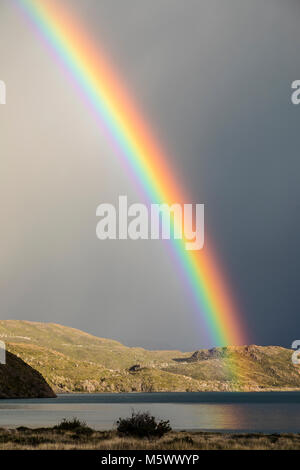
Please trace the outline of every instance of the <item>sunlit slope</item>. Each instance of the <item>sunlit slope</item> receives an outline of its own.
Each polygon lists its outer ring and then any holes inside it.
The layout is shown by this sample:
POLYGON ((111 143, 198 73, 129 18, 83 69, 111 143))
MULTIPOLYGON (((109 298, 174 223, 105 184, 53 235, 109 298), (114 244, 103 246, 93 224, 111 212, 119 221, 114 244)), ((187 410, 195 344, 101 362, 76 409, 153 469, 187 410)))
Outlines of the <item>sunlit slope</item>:
POLYGON ((119 392, 190 391, 238 391, 285 390, 300 389, 300 367, 292 364, 292 351, 284 348, 275 346, 263 347, 254 345, 200 350, 193 353, 183 353, 179 351, 150 351, 140 348, 129 348, 114 340, 99 338, 75 329, 55 324, 20 321, 0 321, 0 339, 6 342, 8 350, 15 354, 41 373, 52 388, 57 392, 119 392), (135 365, 139 365, 133 370, 129 370, 135 365))
MULTIPOLYGON (((92 361, 111 369, 121 369, 130 367, 136 363, 142 363, 150 366, 167 362, 178 356, 184 354, 178 351, 150 351, 140 348, 129 348, 118 342, 113 340, 103 338, 99 338, 79 330, 52 323, 43 323, 23 321, 5 320, 0 322, 0 339, 7 342, 30 344, 44 347, 64 354, 76 360, 87 361, 92 361)), ((187 357, 191 355, 187 353, 183 355, 187 357)))
POLYGON ((56 351, 31 344, 17 343, 7 343, 8 350, 20 357, 28 364, 39 371, 47 381, 50 386, 57 392, 87 392, 91 393, 106 392, 153 392, 176 391, 196 391, 201 388, 201 384, 193 378, 164 371, 158 368, 148 367, 142 367, 133 373, 127 369, 114 370, 108 369, 96 363, 84 361, 76 360, 56 351))
POLYGON ((173 363, 163 369, 169 372, 187 375, 199 381, 203 384, 207 379, 219 384, 218 389, 231 390, 256 391, 270 389, 279 390, 300 388, 300 366, 295 366, 292 362, 292 355, 293 351, 277 346, 260 346, 253 345, 249 346, 217 348, 209 350, 200 350, 195 352, 188 361, 184 360, 173 363))

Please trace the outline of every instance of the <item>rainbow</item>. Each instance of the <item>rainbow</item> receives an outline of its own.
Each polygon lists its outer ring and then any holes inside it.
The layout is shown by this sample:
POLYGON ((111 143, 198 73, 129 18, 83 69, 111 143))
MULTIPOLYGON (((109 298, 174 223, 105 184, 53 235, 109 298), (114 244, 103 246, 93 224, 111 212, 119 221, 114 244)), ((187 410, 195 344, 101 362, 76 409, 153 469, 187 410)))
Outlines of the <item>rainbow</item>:
MULTIPOLYGON (((133 99, 129 94, 118 74, 110 63, 103 50, 95 45, 74 14, 62 7, 57 0, 15 0, 30 19, 32 23, 75 83, 80 93, 91 108, 114 149, 134 176, 136 182, 151 203, 165 203, 170 204, 188 202, 185 193, 179 186, 178 179, 170 168, 169 159, 165 152, 154 137, 133 99)), ((206 242, 203 251, 186 251, 184 240, 171 240, 172 247, 189 286, 189 296, 192 302, 196 302, 197 310, 213 343, 217 346, 238 345, 245 344, 245 330, 229 289, 219 267, 212 247, 206 242)))

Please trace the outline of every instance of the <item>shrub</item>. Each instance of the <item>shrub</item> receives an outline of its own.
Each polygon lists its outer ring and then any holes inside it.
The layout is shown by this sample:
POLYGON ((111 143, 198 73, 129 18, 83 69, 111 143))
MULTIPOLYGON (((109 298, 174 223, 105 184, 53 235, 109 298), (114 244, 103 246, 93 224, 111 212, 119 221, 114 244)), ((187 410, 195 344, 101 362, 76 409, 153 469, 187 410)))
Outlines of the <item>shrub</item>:
POLYGON ((142 438, 146 437, 149 438, 157 437, 160 438, 165 434, 171 431, 169 420, 164 421, 162 420, 158 422, 155 417, 151 416, 149 412, 136 412, 132 411, 131 417, 127 418, 119 418, 116 423, 119 434, 124 435, 137 437, 142 438))
POLYGON ((78 434, 89 434, 93 433, 93 430, 87 426, 86 422, 80 421, 78 418, 74 417, 74 418, 69 420, 65 418, 57 425, 52 428, 59 431, 72 431, 77 433, 78 434))

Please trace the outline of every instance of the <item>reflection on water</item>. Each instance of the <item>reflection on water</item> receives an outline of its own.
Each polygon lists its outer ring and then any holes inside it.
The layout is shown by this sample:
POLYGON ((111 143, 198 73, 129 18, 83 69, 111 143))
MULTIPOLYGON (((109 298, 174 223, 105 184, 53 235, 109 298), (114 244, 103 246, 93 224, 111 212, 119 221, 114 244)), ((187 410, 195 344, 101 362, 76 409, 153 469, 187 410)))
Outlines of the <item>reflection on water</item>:
POLYGON ((134 410, 148 410, 157 417, 170 420, 173 429, 193 429, 227 431, 234 430, 238 431, 277 432, 300 432, 300 393, 296 392, 286 393, 163 393, 149 394, 115 394, 87 395, 79 394, 61 395, 56 399, 0 400, 0 425, 9 427, 20 426, 51 426, 56 424, 64 418, 77 417, 96 429, 111 429, 118 417, 126 417, 134 410))

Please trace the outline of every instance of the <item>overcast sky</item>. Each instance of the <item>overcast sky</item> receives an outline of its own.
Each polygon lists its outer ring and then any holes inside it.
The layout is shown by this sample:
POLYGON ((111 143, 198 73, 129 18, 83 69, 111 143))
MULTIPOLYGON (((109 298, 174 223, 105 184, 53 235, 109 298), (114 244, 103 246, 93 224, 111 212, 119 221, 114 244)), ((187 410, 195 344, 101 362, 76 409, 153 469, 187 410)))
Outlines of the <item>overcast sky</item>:
MULTIPOLYGON (((95 41, 104 47, 140 105, 148 121, 168 150, 172 164, 191 196, 191 202, 205 203, 206 228, 213 240, 247 328, 249 343, 289 345, 300 336, 299 319, 300 296, 299 213, 300 189, 299 130, 300 108, 291 104, 291 82, 299 78, 300 4, 295 0, 154 0, 59 0, 71 10, 75 11, 95 41)), ((79 328, 99 336, 117 339, 128 345, 138 345, 150 348, 177 348, 188 350, 215 345, 207 335, 200 315, 195 312, 164 243, 157 241, 98 241, 95 235, 97 205, 102 202, 116 203, 119 194, 126 194, 131 202, 139 202, 139 196, 80 98, 33 30, 14 6, 13 0, 0 0, 0 78, 7 84, 7 105, 0 107, 0 153, 1 263, 0 280, 1 318, 55 322, 79 328)))

